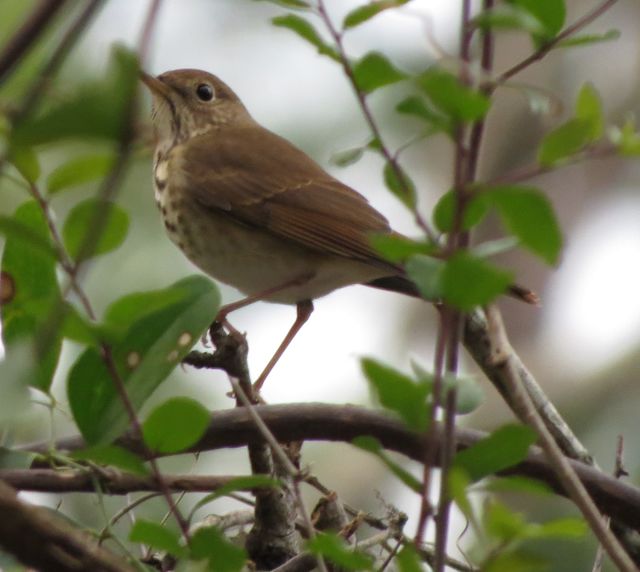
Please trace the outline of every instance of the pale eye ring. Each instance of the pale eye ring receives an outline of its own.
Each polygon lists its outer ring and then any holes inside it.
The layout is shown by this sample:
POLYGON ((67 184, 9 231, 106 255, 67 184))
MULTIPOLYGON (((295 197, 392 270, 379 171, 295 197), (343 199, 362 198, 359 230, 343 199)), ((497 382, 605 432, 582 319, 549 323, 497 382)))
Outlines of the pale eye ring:
POLYGON ((202 101, 207 102, 212 100, 214 96, 214 91, 211 85, 204 83, 200 83, 196 88, 196 94, 198 98, 202 101))

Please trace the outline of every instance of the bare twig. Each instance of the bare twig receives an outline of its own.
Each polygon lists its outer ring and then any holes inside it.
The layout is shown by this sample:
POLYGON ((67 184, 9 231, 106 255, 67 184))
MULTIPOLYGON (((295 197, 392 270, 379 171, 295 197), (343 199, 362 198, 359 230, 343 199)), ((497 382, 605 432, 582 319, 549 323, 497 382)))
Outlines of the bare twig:
POLYGON ((500 313, 496 306, 488 306, 487 315, 490 326, 489 331, 497 333, 492 338, 492 353, 495 357, 495 365, 504 368, 508 391, 511 397, 513 407, 520 411, 520 417, 536 431, 542 447, 549 459, 551 466, 570 497, 579 509, 609 556, 621 571, 636 572, 637 568, 616 537, 611 533, 598 509, 578 476, 549 431, 534 406, 530 396, 520 382, 520 377, 512 359, 513 353, 509 345, 505 346, 503 342, 506 337, 500 313))

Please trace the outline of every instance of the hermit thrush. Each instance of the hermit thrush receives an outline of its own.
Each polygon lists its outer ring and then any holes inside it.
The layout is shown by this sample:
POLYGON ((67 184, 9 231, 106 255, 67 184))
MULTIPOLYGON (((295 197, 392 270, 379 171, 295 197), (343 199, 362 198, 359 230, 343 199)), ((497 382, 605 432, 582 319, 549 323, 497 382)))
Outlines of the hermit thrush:
POLYGON ((155 197, 169 236, 192 262, 208 274, 248 295, 245 300, 223 308, 217 319, 224 319, 230 311, 256 300, 298 305, 298 316, 288 335, 256 383, 259 387, 293 337, 308 318, 313 308, 312 300, 344 286, 360 283, 417 296, 417 289, 405 276, 402 267, 386 261, 370 245, 371 234, 393 234, 387 221, 363 196, 334 178, 303 152, 284 139, 262 127, 251 116, 236 94, 218 78, 204 71, 187 69, 167 72, 155 78, 143 72, 142 79, 153 95, 152 116, 157 138, 154 160, 155 197))

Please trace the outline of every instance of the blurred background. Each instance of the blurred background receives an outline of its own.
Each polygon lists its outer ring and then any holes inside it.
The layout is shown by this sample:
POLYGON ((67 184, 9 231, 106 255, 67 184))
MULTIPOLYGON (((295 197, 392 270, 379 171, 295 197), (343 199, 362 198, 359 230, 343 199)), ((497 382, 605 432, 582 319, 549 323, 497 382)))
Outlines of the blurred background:
MULTIPOLYGON (((625 466, 637 483, 640 447, 635 441, 640 403, 640 163, 613 158, 567 167, 529 182, 546 189, 560 218, 567 245, 558 268, 549 269, 528 253, 515 251, 499 261, 515 270, 519 281, 541 294, 541 309, 506 300, 501 302, 514 346, 564 416, 606 470, 613 467, 617 434, 625 436, 625 466)), ((370 135, 341 68, 286 30, 272 27, 269 20, 285 11, 271 3, 242 0, 164 0, 153 36, 147 69, 154 74, 177 68, 202 68, 219 76, 235 90, 257 120, 292 141, 344 182, 363 193, 400 233, 418 235, 410 216, 383 185, 381 158, 370 154, 354 165, 342 169, 330 163, 333 154, 365 143, 370 135)), ((426 304, 358 286, 336 292, 316 302, 314 314, 272 373, 262 394, 269 403, 316 401, 372 405, 358 358, 371 355, 407 371, 412 360, 431 368, 436 313, 426 304)), ((620 124, 640 104, 640 3, 622 0, 585 31, 601 33, 614 28, 622 33, 618 40, 582 48, 557 50, 513 79, 551 107, 552 113, 538 113, 521 90, 498 90, 481 156, 480 178, 486 181, 533 163, 541 135, 569 114, 578 88, 587 80, 601 93, 609 122, 620 124)), ((152 197, 150 149, 137 153, 117 200, 130 212, 131 229, 123 248, 99 260, 86 274, 85 287, 99 311, 124 293, 159 288, 197 271, 167 239, 152 197)), ((387 12, 345 36, 346 49, 355 58, 371 50, 381 50, 400 68, 414 73, 457 53, 461 3, 448 0, 415 0, 401 9, 387 12)), ((340 486, 339 494, 351 504, 383 516, 385 500, 410 515, 407 532, 412 534, 419 507, 418 498, 404 489, 374 459, 346 445, 305 444, 304 461, 328 488, 340 486)), ((61 71, 53 93, 63 94, 87 78, 101 77, 114 42, 136 47, 149 1, 109 0, 61 71)), ((422 212, 428 216, 437 199, 450 186, 452 146, 442 135, 414 145, 402 154, 402 162, 418 185, 422 212)), ((251 372, 257 376, 296 317, 294 308, 260 303, 232 314, 231 323, 249 335, 251 372)), ((231 407, 225 375, 178 368, 157 392, 148 407, 171 395, 194 395, 209 409, 231 407)), ((397 147, 417 134, 418 127, 392 110, 407 92, 406 84, 377 91, 369 101, 391 148, 397 147)), ((248 470, 244 451, 224 451, 167 462, 167 470, 230 474, 248 470)), ((514 419, 493 388, 477 374, 486 394, 484 405, 458 422, 487 430, 514 419)), ((496 70, 505 70, 531 52, 530 40, 523 34, 503 33, 496 43, 496 70)), ((34 405, 10 435, 14 441, 26 442, 50 437, 52 427, 43 407, 34 405)), ((36 2, 3 0, 0 6, 0 45, 15 29, 36 2)), ((44 175, 74 154, 90 152, 85 143, 43 152, 44 175)), ((95 526, 96 513, 87 496, 65 496, 62 507, 95 526)), ((59 195, 52 203, 60 221, 79 199, 96 191, 88 185, 59 195)), ((4 178, 0 183, 0 214, 10 214, 26 195, 4 178)), ((0 88, 0 106, 11 106, 29 79, 25 71, 0 88)), ((593 559, 593 551, 576 541, 574 558, 553 564, 553 570, 575 570, 593 559)), ((536 518, 547 518, 551 511, 570 511, 568 503, 517 501, 536 518)), ((80 349, 67 343, 55 390, 65 412, 64 374, 80 349)), ((335 22, 360 3, 350 0, 326 0, 335 22)), ((568 24, 595 5, 594 1, 568 1, 568 24)), ((489 220, 475 235, 476 241, 499 236, 499 222, 489 220)), ((57 437, 74 431, 63 412, 53 419, 57 437)), ((148 126, 149 99, 146 93, 140 107, 139 124, 148 126)), ((237 291, 222 286, 224 303, 239 299, 237 291)), ((47 48, 46 40, 28 60, 35 65, 47 48)), ((236 506, 220 501, 211 509, 221 513, 236 506)), ((33 494, 39 501, 55 505, 59 500, 33 494)), ((106 499, 108 506, 121 506, 121 499, 106 499)), ((463 368, 474 374, 474 366, 466 360, 463 368)))

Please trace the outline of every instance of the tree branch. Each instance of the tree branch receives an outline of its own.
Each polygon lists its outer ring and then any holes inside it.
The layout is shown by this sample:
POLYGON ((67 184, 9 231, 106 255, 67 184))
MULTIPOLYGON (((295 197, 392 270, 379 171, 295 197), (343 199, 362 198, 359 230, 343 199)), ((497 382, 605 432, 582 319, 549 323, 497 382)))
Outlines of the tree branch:
POLYGON ((66 521, 45 508, 28 505, 18 499, 16 491, 4 483, 0 482, 0 546, 9 553, 13 554, 26 566, 49 572, 83 572, 89 570, 96 572, 128 572, 134 570, 123 560, 98 545, 92 540, 90 535, 79 531, 66 521))
MULTIPOLYGON (((387 449, 401 453, 418 462, 424 461, 425 438, 409 430, 400 422, 384 414, 359 407, 306 403, 281 405, 262 405, 253 407, 274 436, 281 442, 307 440, 350 442, 356 437, 366 435, 374 437, 387 449)), ((570 464, 589 492, 599 509, 625 525, 640 530, 640 489, 618 481, 612 477, 583 463, 571 460, 570 464)), ((246 409, 232 409, 213 412, 209 427, 200 442, 193 447, 192 451, 204 451, 230 447, 240 447, 263 438, 246 409)), ((534 446, 525 460, 502 473, 523 475, 546 483, 557 492, 566 496, 565 491, 541 450, 534 446)), ((486 433, 464 428, 457 428, 455 434, 456 450, 466 449, 486 437, 486 433)), ((58 449, 69 451, 77 450, 85 446, 81 436, 59 439, 55 444, 58 449)), ((143 449, 138 439, 129 433, 119 440, 117 444, 143 456, 143 449)), ((20 448, 44 454, 49 450, 49 442, 20 448)), ((441 443, 442 427, 437 423, 434 427, 434 437, 441 443)))

